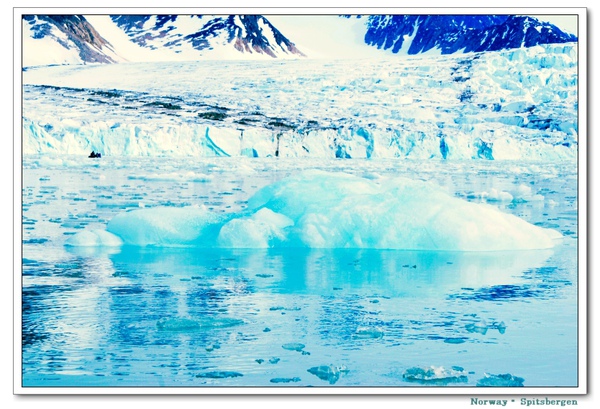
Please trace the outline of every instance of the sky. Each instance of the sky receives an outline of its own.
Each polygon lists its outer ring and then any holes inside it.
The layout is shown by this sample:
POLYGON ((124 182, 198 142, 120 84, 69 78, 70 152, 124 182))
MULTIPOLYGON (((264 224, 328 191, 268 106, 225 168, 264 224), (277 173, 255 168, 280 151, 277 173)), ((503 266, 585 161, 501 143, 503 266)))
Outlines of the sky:
POLYGON ((574 15, 535 15, 533 16, 539 19, 539 20, 549 22, 561 29, 561 30, 570 34, 577 34, 577 24, 578 16, 574 15))

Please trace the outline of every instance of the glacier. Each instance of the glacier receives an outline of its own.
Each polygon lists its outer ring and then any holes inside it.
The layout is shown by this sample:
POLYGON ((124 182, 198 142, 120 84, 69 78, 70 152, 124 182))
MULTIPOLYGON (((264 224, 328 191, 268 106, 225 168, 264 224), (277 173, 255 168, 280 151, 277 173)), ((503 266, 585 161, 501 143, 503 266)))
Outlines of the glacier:
POLYGON ((157 207, 118 213, 108 224, 105 231, 81 231, 67 240, 67 246, 115 246, 119 245, 169 247, 270 248, 284 247, 301 248, 359 248, 446 251, 497 251, 547 249, 553 247, 555 240, 563 237, 557 231, 536 226, 486 203, 473 203, 451 196, 435 184, 398 177, 383 178, 376 181, 340 172, 329 172, 318 170, 307 170, 296 175, 285 178, 262 188, 249 199, 247 209, 241 212, 217 213, 198 206, 174 207, 157 207))
POLYGON ((578 149, 577 88, 577 44, 569 43, 495 52, 463 54, 459 56, 383 58, 365 61, 353 60, 259 62, 217 61, 145 63, 30 68, 23 71, 23 154, 89 154, 90 150, 113 156, 213 157, 218 156, 352 158, 377 158, 575 161, 578 149), (167 83, 156 81, 157 76, 168 76, 174 80, 167 83))

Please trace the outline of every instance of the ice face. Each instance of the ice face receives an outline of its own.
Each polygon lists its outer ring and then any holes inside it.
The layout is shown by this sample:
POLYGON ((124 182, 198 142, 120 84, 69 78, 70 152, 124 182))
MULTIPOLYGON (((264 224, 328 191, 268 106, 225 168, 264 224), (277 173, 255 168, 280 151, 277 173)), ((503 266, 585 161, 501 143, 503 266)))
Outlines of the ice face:
POLYGON ((577 102, 577 56, 575 44, 550 45, 500 52, 475 53, 446 57, 409 57, 379 60, 347 61, 287 61, 282 63, 209 61, 182 63, 113 64, 109 66, 46 67, 24 71, 23 108, 23 154, 88 154, 93 150, 109 156, 173 156, 208 157, 219 156, 343 158, 381 158, 517 160, 575 160, 578 151, 577 102), (156 83, 157 72, 173 81, 156 83))
MULTIPOLYGON (((136 210, 119 214, 107 224, 110 241, 115 236, 127 245, 168 247, 177 246, 239 248, 305 247, 312 248, 367 248, 445 251, 494 251, 544 249, 553 247, 555 239, 562 237, 558 232, 536 226, 485 203, 472 203, 449 195, 435 184, 396 177, 372 180, 344 173, 309 170, 268 185, 257 192, 248 202, 248 208, 241 213, 219 214, 197 207, 160 207, 136 210)), ((70 240, 70 245, 106 244, 100 239, 90 238, 90 232, 80 232, 70 240)))

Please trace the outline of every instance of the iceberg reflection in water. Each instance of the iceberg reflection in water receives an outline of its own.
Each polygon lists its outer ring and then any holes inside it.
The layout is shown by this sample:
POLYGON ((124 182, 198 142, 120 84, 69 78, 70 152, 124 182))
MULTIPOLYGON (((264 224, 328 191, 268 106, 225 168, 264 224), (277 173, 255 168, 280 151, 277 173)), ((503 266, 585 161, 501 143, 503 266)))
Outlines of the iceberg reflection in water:
MULTIPOLYGON (((552 302, 552 287, 536 295, 526 290, 544 283, 530 274, 543 268, 552 251, 486 253, 429 252, 353 249, 265 249, 261 250, 144 248, 126 247, 112 253, 74 247, 68 249, 72 263, 79 266, 79 275, 44 285, 27 285, 24 289, 25 305, 30 305, 25 326, 25 361, 43 358, 33 366, 25 366, 26 385, 123 385, 142 386, 265 385, 287 379, 295 386, 318 385, 377 385, 414 386, 416 380, 403 378, 398 369, 419 366, 460 364, 475 374, 461 379, 461 383, 473 385, 489 371, 505 369, 509 358, 510 370, 523 374, 521 364, 530 346, 522 344, 531 324, 531 314, 539 320, 540 312, 530 304, 552 302), (477 293, 512 287, 514 296, 495 299, 477 298, 477 293), (494 330, 494 321, 506 321, 504 332, 494 330), (50 346, 41 352, 32 346, 39 343, 50 346), (472 331, 486 323, 490 331, 472 331), (329 368, 348 368, 343 371, 322 372, 329 368)), ((565 292, 565 283, 556 283, 553 292, 565 292)), ((552 326, 545 326, 537 331, 552 331, 552 326)), ((427 386, 444 384, 432 381, 427 386)))

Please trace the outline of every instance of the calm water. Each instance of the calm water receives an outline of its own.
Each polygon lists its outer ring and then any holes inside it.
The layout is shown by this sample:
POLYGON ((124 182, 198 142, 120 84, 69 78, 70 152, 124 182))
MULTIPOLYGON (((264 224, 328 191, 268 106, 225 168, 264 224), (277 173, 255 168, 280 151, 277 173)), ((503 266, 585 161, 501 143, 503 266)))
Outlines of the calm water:
POLYGON ((540 164, 527 166, 487 162, 465 163, 386 161, 302 161, 301 168, 319 168, 373 177, 392 173, 435 182, 456 196, 480 202, 477 193, 495 188, 509 192, 524 184, 543 196, 543 200, 496 203, 500 208, 539 225, 558 229, 565 237, 554 250, 504 253, 445 253, 408 251, 287 249, 248 250, 120 248, 112 249, 64 247, 65 239, 81 230, 103 228, 115 214, 138 207, 205 205, 217 212, 239 211, 258 188, 300 170, 295 161, 222 159, 102 159, 25 157, 23 167, 23 387, 61 386, 138 387, 175 386, 190 387, 213 386, 316 386, 327 387, 386 386, 401 387, 474 386, 489 374, 510 374, 523 380, 523 386, 577 386, 577 175, 573 165, 540 164), (433 366, 442 367, 435 376, 410 377, 410 373, 433 366))

